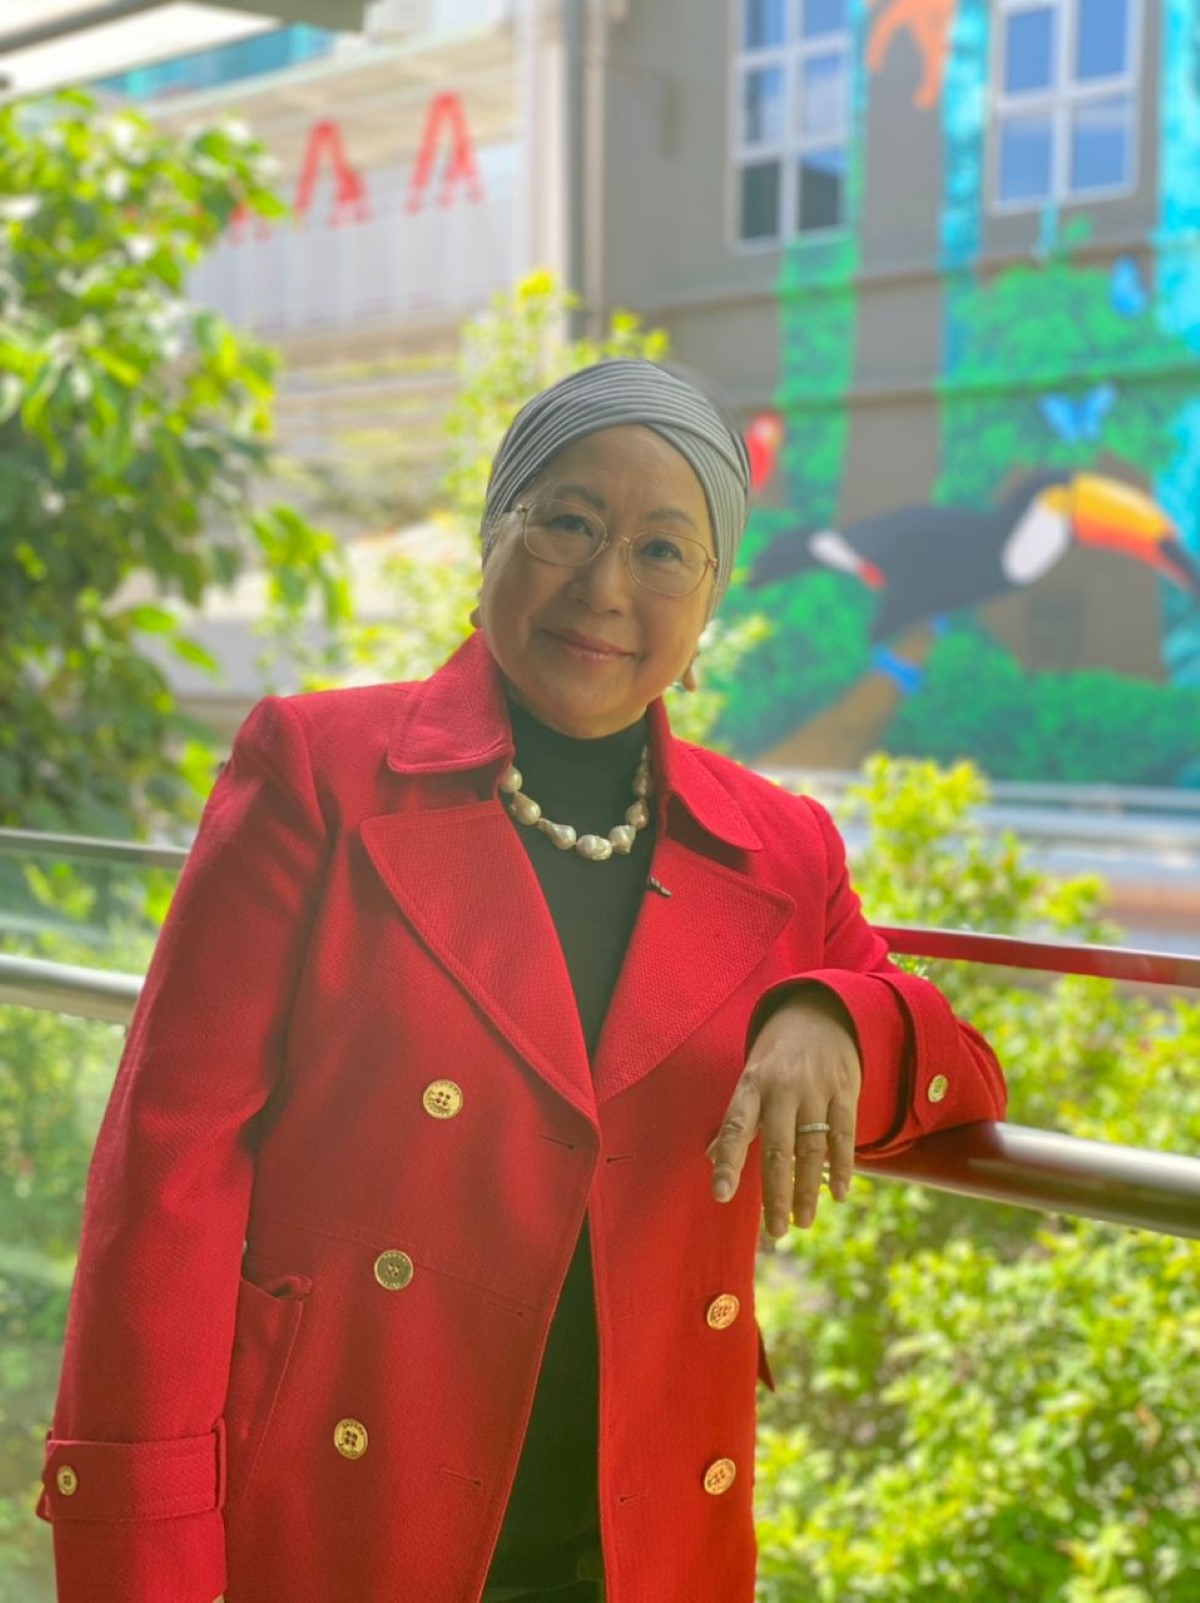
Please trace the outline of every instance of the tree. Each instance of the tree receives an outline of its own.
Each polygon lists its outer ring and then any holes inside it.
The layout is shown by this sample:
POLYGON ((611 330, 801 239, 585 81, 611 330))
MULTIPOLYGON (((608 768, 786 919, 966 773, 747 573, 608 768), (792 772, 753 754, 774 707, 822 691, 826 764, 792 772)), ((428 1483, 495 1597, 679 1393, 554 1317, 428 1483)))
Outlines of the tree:
POLYGON ((284 506, 256 508, 252 492, 269 459, 274 357, 187 298, 188 274, 242 204, 273 218, 283 210, 268 187, 264 153, 237 126, 209 127, 185 136, 163 133, 131 111, 103 115, 85 95, 70 94, 0 110, 0 354, 0 767, 0 824, 123 835, 195 810, 211 776, 202 733, 179 718, 151 642, 204 667, 214 666, 183 630, 178 603, 198 604, 209 585, 229 583, 252 557, 267 564, 275 606, 297 618, 315 591, 330 623, 345 616, 346 595, 333 542, 284 506))
MULTIPOLYGON (((1188 1603, 1200 1595, 1200 1328, 1196 1304, 1200 1243, 950 1198, 915 1187, 859 1181, 841 1208, 827 1202, 811 1234, 794 1233, 761 1269, 759 1311, 781 1388, 762 1410, 759 1473, 760 1598, 902 1603, 1188 1603)), ((1194 1151, 1200 1141, 1200 1004, 1154 1005, 1075 977, 1027 988, 1002 975, 945 965, 937 980, 992 1040, 1009 1072, 1014 1121, 1152 1149, 1194 1151)), ((1015 840, 987 841, 971 818, 985 791, 976 770, 878 759, 858 800, 869 821, 869 844, 857 875, 870 916, 1003 931, 1033 926, 1095 938, 1100 885, 1086 880, 1053 886, 1030 868, 1015 840)))
MULTIPOLYGON (((101 115, 86 96, 0 109, 0 634, 0 824, 124 836, 192 817, 213 776, 204 732, 177 715, 155 646, 211 668, 180 622, 180 611, 253 560, 265 564, 277 613, 295 621, 315 597, 331 624, 344 617, 346 596, 334 545, 286 507, 258 505, 255 485, 270 460, 274 357, 187 298, 187 276, 242 203, 273 217, 282 210, 267 186, 263 153, 237 128, 206 128, 182 138, 162 133, 134 114, 101 115)), ((30 1520, 39 1440, 53 1386, 88 1154, 120 1049, 115 1028, 7 1007, 0 1017, 0 1599, 37 1597, 28 1562, 45 1535, 30 1520)), ((65 962, 143 968, 165 901, 160 875, 148 883, 123 870, 82 871, 0 859, 6 945, 65 962)))
MULTIPOLYGON (((431 673, 470 632, 469 616, 479 592, 479 536, 490 464, 510 419, 525 401, 558 378, 607 357, 644 357, 657 361, 668 353, 665 333, 644 329, 635 314, 617 311, 603 339, 566 339, 566 314, 575 301, 544 271, 526 277, 513 291, 496 294, 487 312, 466 326, 459 367, 460 385, 447 425, 452 454, 443 486, 436 534, 418 551, 406 549, 388 560, 389 622, 358 627, 353 634, 352 655, 360 669, 379 679, 406 680, 431 673)), ((701 739, 715 724, 725 700, 724 689, 743 653, 766 632, 762 620, 751 614, 730 627, 710 626, 702 645, 702 688, 695 694, 673 697, 671 717, 675 730, 686 738, 701 739)))

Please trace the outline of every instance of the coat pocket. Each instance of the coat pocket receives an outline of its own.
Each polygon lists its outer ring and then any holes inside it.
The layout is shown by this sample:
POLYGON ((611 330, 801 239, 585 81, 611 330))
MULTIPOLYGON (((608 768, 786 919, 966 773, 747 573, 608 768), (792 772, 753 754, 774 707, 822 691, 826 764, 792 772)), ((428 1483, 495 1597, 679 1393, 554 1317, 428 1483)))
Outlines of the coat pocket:
POLYGON ((227 1503, 233 1503, 244 1493, 265 1439, 273 1412, 284 1381, 313 1281, 305 1276, 278 1272, 248 1256, 239 1284, 233 1351, 225 1411, 227 1467, 227 1503))

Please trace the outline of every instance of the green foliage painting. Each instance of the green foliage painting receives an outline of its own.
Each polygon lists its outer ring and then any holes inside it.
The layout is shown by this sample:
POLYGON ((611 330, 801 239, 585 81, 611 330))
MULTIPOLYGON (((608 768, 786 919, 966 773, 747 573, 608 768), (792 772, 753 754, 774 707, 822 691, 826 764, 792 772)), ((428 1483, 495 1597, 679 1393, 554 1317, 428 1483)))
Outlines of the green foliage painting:
POLYGON ((739 754, 780 766, 856 766, 871 750, 972 758, 1003 779, 1200 786, 1200 403, 1200 255, 1195 246, 1200 187, 1200 50, 1189 0, 1166 0, 1160 61, 1146 59, 1145 94, 1161 94, 1160 229, 1137 247, 1106 245, 1114 230, 1099 201, 1062 227, 1053 202, 997 221, 993 179, 995 49, 1004 16, 966 0, 961 5, 896 6, 908 28, 936 15, 947 52, 944 91, 911 95, 898 49, 869 61, 853 28, 852 192, 845 230, 792 242, 779 283, 780 381, 774 398, 780 434, 764 499, 751 520, 743 559, 749 585, 732 607, 761 607, 772 631, 730 685, 720 732, 739 754), (903 369, 880 311, 896 272, 882 219, 895 199, 877 188, 881 143, 926 138, 931 125, 941 143, 941 213, 905 223, 938 230, 942 253, 920 294, 937 298, 941 335, 937 367, 903 369), (915 408, 899 414, 916 392, 937 465, 923 490, 891 485, 874 402, 886 402, 915 440, 915 408))
POLYGON ((1102 783, 1131 769, 1131 743, 1137 746, 1132 768, 1141 784, 1170 786, 1195 758, 1200 720, 1200 689, 1171 689, 1098 669, 1069 674, 1031 673, 985 633, 967 624, 953 628, 933 646, 920 692, 901 704, 886 734, 886 749, 950 762, 975 743, 980 725, 990 730, 986 767, 994 779, 1021 780, 1033 773, 1053 782, 1102 783))

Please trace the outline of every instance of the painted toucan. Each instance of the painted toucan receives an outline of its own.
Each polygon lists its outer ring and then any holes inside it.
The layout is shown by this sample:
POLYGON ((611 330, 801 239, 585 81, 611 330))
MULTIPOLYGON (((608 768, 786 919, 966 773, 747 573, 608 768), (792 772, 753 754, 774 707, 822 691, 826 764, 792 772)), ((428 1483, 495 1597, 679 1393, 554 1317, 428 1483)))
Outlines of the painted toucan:
POLYGON ((864 520, 841 531, 828 529, 778 536, 757 561, 748 582, 755 589, 802 572, 821 568, 850 573, 881 595, 870 637, 879 642, 926 620, 983 603, 1039 582, 1075 544, 1114 551, 1151 567, 1181 588, 1200 597, 1200 565, 1184 548, 1173 523, 1153 500, 1119 481, 1096 474, 1048 470, 1027 477, 994 511, 982 513, 955 507, 910 506, 864 520))

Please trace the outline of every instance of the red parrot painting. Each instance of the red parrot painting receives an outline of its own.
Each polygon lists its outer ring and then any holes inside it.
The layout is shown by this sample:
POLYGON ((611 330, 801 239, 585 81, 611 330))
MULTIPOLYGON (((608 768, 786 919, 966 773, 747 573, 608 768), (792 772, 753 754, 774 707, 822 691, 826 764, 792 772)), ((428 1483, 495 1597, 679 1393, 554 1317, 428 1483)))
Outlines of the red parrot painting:
POLYGON ((767 412, 756 415, 747 426, 744 438, 750 460, 752 493, 758 493, 770 482, 775 470, 778 453, 783 441, 785 431, 782 419, 776 414, 767 412))

